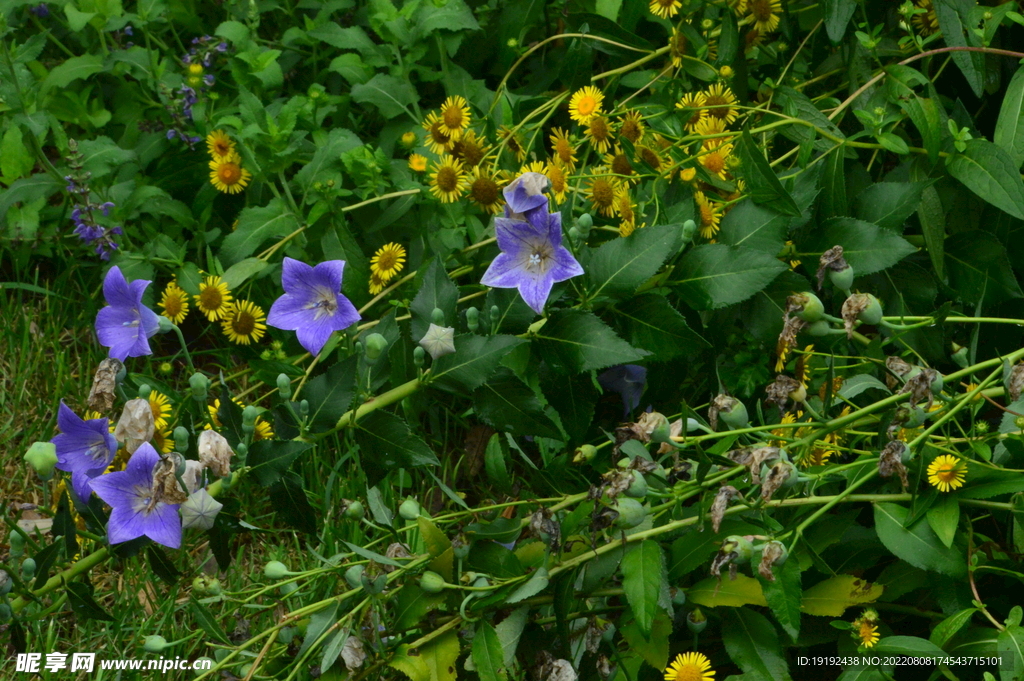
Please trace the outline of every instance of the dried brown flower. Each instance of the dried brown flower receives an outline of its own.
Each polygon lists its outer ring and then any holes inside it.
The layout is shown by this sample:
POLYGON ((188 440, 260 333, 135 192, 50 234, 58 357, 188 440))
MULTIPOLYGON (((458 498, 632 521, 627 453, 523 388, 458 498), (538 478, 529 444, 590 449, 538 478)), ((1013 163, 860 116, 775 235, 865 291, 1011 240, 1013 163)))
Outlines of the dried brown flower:
POLYGON ((115 358, 107 358, 100 363, 95 373, 92 387, 88 399, 88 408, 104 414, 111 409, 115 399, 116 377, 123 368, 122 362, 115 358))
POLYGON ((717 534, 719 530, 730 500, 740 496, 740 494, 736 488, 732 486, 722 486, 717 493, 710 509, 710 513, 713 531, 717 534))
POLYGON ((197 448, 200 462, 219 477, 225 477, 231 474, 230 464, 231 459, 234 453, 226 439, 214 430, 204 430, 199 436, 197 448))
POLYGON ((114 436, 118 441, 123 442, 129 454, 133 454, 140 445, 153 439, 155 430, 154 417, 148 400, 138 398, 128 401, 125 405, 114 432, 114 436))
POLYGON ((894 472, 898 474, 903 488, 907 489, 909 485, 908 481, 907 470, 903 463, 903 457, 907 449, 906 444, 899 440, 892 440, 887 445, 882 452, 880 456, 878 465, 879 473, 882 477, 890 477, 894 472))
POLYGON ((854 324, 861 313, 869 306, 872 301, 871 294, 857 293, 849 296, 842 306, 842 317, 844 321, 844 326, 847 333, 848 339, 852 338, 854 324))
POLYGON ((826 251, 820 256, 819 263, 819 267, 816 274, 818 289, 822 288, 826 271, 830 270, 835 271, 840 271, 849 267, 843 256, 843 248, 840 244, 826 251))

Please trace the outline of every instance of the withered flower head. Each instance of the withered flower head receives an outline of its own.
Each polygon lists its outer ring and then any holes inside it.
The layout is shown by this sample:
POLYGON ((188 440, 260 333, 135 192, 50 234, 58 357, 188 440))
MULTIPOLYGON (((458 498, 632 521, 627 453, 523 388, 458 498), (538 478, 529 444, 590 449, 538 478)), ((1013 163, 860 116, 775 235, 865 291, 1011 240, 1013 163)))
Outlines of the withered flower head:
POLYGON ((561 526, 553 517, 552 512, 547 508, 541 508, 531 516, 529 525, 532 532, 545 544, 551 548, 552 552, 556 554, 559 552, 561 543, 561 526))
POLYGON ((1018 363, 1010 370, 1009 375, 1006 379, 1006 385, 1008 394, 1014 402, 1018 400, 1024 390, 1024 363, 1018 363))
POLYGON ((894 472, 898 474, 900 478, 902 486, 905 490, 909 486, 907 473, 907 469, 904 465, 903 460, 907 447, 905 443, 899 440, 891 440, 881 453, 878 464, 879 474, 884 477, 890 477, 894 472))
POLYGON ((912 366, 901 358, 896 356, 890 356, 886 358, 885 365, 889 372, 886 376, 886 382, 889 388, 893 389, 898 385, 900 381, 904 381, 913 368, 912 366))
POLYGON ((796 473, 794 466, 790 462, 783 460, 778 460, 769 470, 767 476, 762 484, 761 496, 763 500, 769 501, 777 490, 786 485, 796 473))
POLYGON ((234 453, 226 439, 214 430, 205 430, 199 435, 198 446, 199 461, 219 477, 225 477, 231 474, 230 464, 231 459, 234 453))
POLYGON ((750 447, 729 451, 726 456, 738 464, 748 467, 751 478, 752 484, 760 484, 760 473, 761 465, 767 461, 778 459, 781 451, 779 447, 766 446, 768 447, 750 447))
POLYGON ((720 414, 724 412, 730 412, 742 403, 737 399, 727 394, 723 393, 718 395, 713 399, 709 408, 708 415, 709 422, 711 429, 717 431, 718 419, 720 414))
POLYGON ((93 384, 88 399, 89 408, 102 414, 108 411, 112 408, 115 399, 116 377, 123 368, 123 363, 117 359, 110 357, 102 361, 95 372, 93 384))
POLYGON ((184 469, 184 461, 179 453, 171 452, 159 461, 154 470, 152 487, 153 493, 151 503, 155 508, 155 504, 161 501, 168 504, 180 504, 186 501, 189 495, 187 490, 183 489, 177 478, 177 472, 180 464, 184 469))
POLYGON ((909 403, 911 408, 916 407, 917 403, 927 399, 927 407, 930 409, 933 403, 932 385, 938 376, 938 372, 933 369, 925 368, 905 382, 899 393, 910 393, 909 403))
POLYGON ((115 439, 124 443, 129 454, 133 454, 140 445, 153 439, 155 430, 154 417, 148 400, 139 398, 128 401, 125 405, 114 432, 115 439))
POLYGON ((772 568, 775 565, 782 565, 788 557, 788 551, 786 547, 782 542, 776 541, 769 541, 764 546, 762 550, 762 557, 758 569, 759 574, 766 580, 774 582, 775 578, 772 568))
POLYGON ((721 487, 718 491, 712 504, 709 512, 711 517, 713 531, 718 534, 725 512, 727 509, 729 501, 741 495, 735 487, 726 485, 721 487))
POLYGON ((806 391, 801 383, 794 378, 779 374, 773 383, 766 388, 767 402, 775 404, 778 408, 781 416, 786 410, 786 406, 791 399, 795 402, 803 401, 806 397, 806 391))
POLYGON ((819 263, 819 267, 816 274, 818 287, 819 291, 822 288, 825 275, 828 270, 837 271, 841 271, 849 267, 843 256, 843 248, 840 244, 826 251, 820 256, 819 263))
POLYGON ((842 317, 844 321, 844 326, 847 333, 848 339, 852 338, 854 324, 864 311, 868 309, 876 300, 871 294, 863 293, 857 293, 849 296, 844 303, 842 307, 842 317))

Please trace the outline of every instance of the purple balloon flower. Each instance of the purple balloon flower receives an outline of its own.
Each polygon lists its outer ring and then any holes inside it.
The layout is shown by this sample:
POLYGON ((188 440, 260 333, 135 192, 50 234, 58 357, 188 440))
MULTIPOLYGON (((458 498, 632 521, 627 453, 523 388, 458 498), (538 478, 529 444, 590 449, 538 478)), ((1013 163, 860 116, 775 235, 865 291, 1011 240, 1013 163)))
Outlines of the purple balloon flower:
POLYGON ((143 443, 131 457, 124 471, 104 475, 92 481, 93 489, 100 498, 113 508, 108 523, 108 538, 111 544, 121 543, 145 536, 160 544, 173 548, 180 548, 182 528, 177 504, 169 504, 154 498, 153 481, 154 468, 162 459, 150 443, 143 443))
POLYGON ((561 213, 547 213, 547 198, 537 192, 542 191, 544 185, 530 176, 540 173, 526 173, 504 191, 508 204, 505 217, 495 218, 495 228, 498 245, 501 251, 480 280, 483 285, 500 288, 517 288, 525 301, 536 313, 541 314, 554 284, 582 274, 583 269, 572 255, 562 244, 561 213))
POLYGON ((142 304, 142 297, 150 281, 138 280, 128 283, 118 266, 114 266, 108 272, 103 283, 103 290, 107 305, 98 313, 95 327, 100 344, 111 349, 108 355, 122 361, 129 357, 136 357, 152 354, 148 341, 160 328, 157 314, 142 304))
POLYGON ((103 473, 113 460, 117 450, 117 441, 109 431, 107 418, 83 420, 61 401, 58 413, 58 425, 61 432, 50 441, 56 446, 58 461, 55 468, 72 473, 72 487, 81 501, 87 502, 92 492, 91 482, 103 473))
POLYGON ((639 406, 642 394, 646 386, 647 368, 637 365, 628 364, 612 367, 598 376, 598 382, 606 390, 619 393, 623 401, 624 407, 624 417, 628 417, 629 413, 639 406))
POLYGON ((282 285, 286 292, 273 303, 267 319, 267 325, 284 330, 294 330, 301 345, 314 356, 320 352, 334 331, 346 329, 360 319, 360 315, 350 301, 340 293, 345 262, 340 260, 326 261, 313 267, 303 262, 286 257, 283 262, 282 285))

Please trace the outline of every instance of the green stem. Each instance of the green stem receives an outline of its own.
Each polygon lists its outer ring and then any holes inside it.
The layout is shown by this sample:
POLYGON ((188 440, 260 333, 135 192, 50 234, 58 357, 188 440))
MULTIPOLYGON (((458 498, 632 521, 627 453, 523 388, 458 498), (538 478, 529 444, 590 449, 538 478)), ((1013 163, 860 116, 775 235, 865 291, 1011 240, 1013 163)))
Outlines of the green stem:
MULTIPOLYGON (((65 570, 52 577, 40 588, 31 592, 34 596, 39 597, 54 590, 63 583, 70 580, 107 560, 110 555, 110 548, 104 547, 81 559, 65 570)), ((19 596, 11 602, 11 607, 14 613, 18 612, 28 604, 29 600, 19 596)))

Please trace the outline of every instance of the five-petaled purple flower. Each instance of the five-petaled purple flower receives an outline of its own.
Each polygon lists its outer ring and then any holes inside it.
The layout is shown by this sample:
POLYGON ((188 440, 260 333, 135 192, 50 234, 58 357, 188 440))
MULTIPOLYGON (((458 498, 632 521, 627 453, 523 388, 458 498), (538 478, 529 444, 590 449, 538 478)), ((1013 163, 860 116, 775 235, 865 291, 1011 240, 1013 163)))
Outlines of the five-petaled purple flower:
POLYGON ((301 345, 314 356, 320 352, 334 331, 346 329, 360 319, 360 315, 350 301, 340 293, 345 262, 340 260, 326 261, 313 267, 301 261, 285 257, 283 263, 282 283, 285 293, 272 304, 267 320, 268 325, 284 330, 294 330, 301 345))
POLYGON ((107 305, 98 313, 96 321, 96 331, 100 344, 111 349, 108 355, 122 361, 129 357, 136 357, 152 354, 148 341, 160 328, 157 314, 142 304, 142 297, 150 281, 143 280, 127 281, 118 266, 114 266, 108 272, 104 280, 103 289, 107 305))
POLYGON ((108 538, 111 544, 121 543, 145 536, 160 544, 173 548, 180 548, 182 527, 177 504, 169 504, 156 498, 153 483, 154 467, 162 460, 150 443, 144 443, 133 454, 124 471, 106 474, 92 481, 93 491, 113 509, 108 522, 108 538))
POLYGON ((483 276, 481 283, 487 286, 502 288, 517 288, 525 301, 536 313, 541 314, 554 284, 582 274, 583 269, 572 255, 562 244, 561 213, 548 213, 547 200, 542 193, 547 179, 539 173, 525 173, 503 190, 506 201, 505 217, 495 218, 495 228, 498 245, 502 252, 497 256, 483 276))
POLYGON ((61 401, 58 413, 58 426, 61 432, 51 440, 56 448, 58 458, 57 469, 72 473, 72 486, 79 499, 87 503, 92 491, 91 482, 103 473, 113 460, 117 450, 117 441, 109 431, 107 418, 83 420, 61 401))

